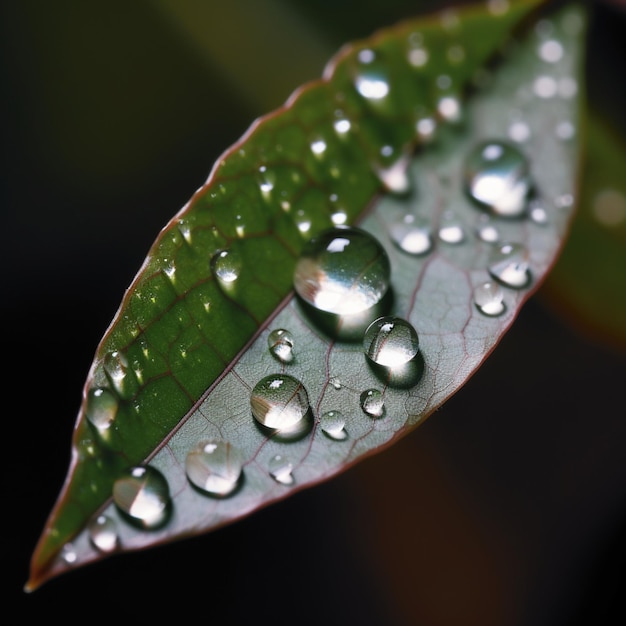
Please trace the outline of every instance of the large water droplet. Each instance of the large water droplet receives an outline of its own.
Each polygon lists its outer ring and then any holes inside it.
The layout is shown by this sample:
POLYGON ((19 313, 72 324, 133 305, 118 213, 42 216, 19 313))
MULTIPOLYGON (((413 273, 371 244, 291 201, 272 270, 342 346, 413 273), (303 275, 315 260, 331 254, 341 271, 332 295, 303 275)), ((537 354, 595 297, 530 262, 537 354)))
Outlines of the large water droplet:
POLYGON ((297 262, 294 274, 294 287, 301 300, 315 312, 330 314, 332 320, 324 320, 318 315, 320 323, 325 321, 335 325, 337 333, 362 332, 376 315, 388 291, 390 282, 390 262, 386 252, 378 240, 366 231, 353 227, 338 226, 320 233, 306 244, 297 262))
POLYGON ((167 519, 171 503, 168 483, 162 473, 152 466, 137 466, 131 468, 115 481, 113 487, 113 501, 120 511, 125 514, 133 521, 145 528, 150 529, 158 527, 167 519))
POLYGON ((516 217, 521 215, 526 211, 527 199, 532 187, 529 169, 529 164, 526 158, 515 146, 499 141, 485 141, 476 146, 469 154, 466 160, 464 173, 466 189, 471 197, 482 206, 487 208, 497 215, 503 217, 516 217))
POLYGON ((240 255, 235 250, 220 250, 214 254, 211 260, 211 269, 213 274, 221 288, 227 292, 232 292, 236 281, 240 274, 242 266, 240 255))
POLYGON ((390 316, 385 316, 374 321, 366 330, 363 341, 364 352, 371 361, 379 365, 392 368, 404 366, 418 354, 419 348, 419 341, 417 333, 412 325, 407 321, 401 318, 390 316))
POLYGON ((503 300, 504 293, 500 285, 495 282, 490 281, 486 281, 475 287, 474 292, 474 302, 478 310, 485 315, 490 316, 496 316, 500 315, 505 311, 506 307, 503 300))
POLYGON ((348 436, 345 426, 346 422, 344 415, 339 410, 329 410, 322 414, 320 418, 320 427, 325 435, 334 440, 340 441, 345 440, 348 436))
POLYGON ((90 540, 96 549, 104 553, 109 553, 115 550, 118 546, 119 541, 116 521, 106 515, 101 514, 94 517, 88 524, 88 531, 90 540))
POLYGON ((392 240, 403 252, 413 255, 422 255, 428 253, 432 248, 433 244, 431 226, 429 221, 424 218, 418 217, 412 214, 406 214, 392 218, 389 228, 389 235, 392 240))
POLYGON ((250 401, 253 415, 259 424, 267 428, 281 431, 289 431, 298 427, 305 418, 309 409, 309 400, 307 392, 302 383, 293 377, 285 374, 275 374, 264 377, 256 384, 251 394, 250 401))
POLYGON ((526 287, 530 283, 531 277, 530 277, 528 253, 527 249, 521 244, 505 242, 494 249, 488 267, 489 274, 500 283, 508 287, 515 289, 520 289, 526 287))
POLYGON ((294 349, 294 339, 292 334, 288 331, 284 329, 275 329, 268 334, 268 346, 271 353, 280 361, 284 363, 290 363, 294 357, 293 347, 294 349))
POLYGON ((226 496, 232 494, 238 486, 242 474, 243 460, 240 451, 228 442, 219 440, 200 442, 187 453, 185 465, 186 474, 190 482, 205 493, 215 496, 226 496))
POLYGON ((92 388, 88 393, 85 414, 89 422, 101 432, 107 430, 115 420, 119 404, 117 396, 112 392, 105 388, 92 388))
POLYGON ((367 389, 360 394, 360 404, 363 411, 370 417, 379 418, 384 414, 384 398, 382 392, 376 389, 367 389))
POLYGON ((285 485, 290 485, 294 483, 294 478, 292 473, 293 465, 291 461, 282 455, 278 454, 270 459, 268 467, 268 470, 271 476, 279 483, 285 485))

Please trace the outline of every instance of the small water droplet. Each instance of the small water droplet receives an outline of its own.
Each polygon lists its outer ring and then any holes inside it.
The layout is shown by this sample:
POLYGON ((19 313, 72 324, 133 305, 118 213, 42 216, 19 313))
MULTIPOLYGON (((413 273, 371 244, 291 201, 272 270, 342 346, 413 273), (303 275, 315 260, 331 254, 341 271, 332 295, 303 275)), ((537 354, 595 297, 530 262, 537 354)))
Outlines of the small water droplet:
POLYGON ((459 99, 453 96, 443 96, 437 103, 437 110, 443 119, 450 122, 455 122, 460 120, 461 116, 461 108, 459 99))
POLYGON ((372 49, 363 49, 358 52, 356 68, 354 74, 354 80, 357 91, 365 98, 370 101, 380 101, 385 99, 389 92, 390 87, 388 82, 387 69, 385 65, 372 49))
POLYGON ((501 287, 496 282, 490 281, 486 281, 475 287, 474 292, 474 302, 479 311, 485 315, 490 316, 500 316, 506 309, 504 302, 504 293, 501 287))
POLYGON ((162 473, 152 466, 136 466, 129 469, 113 483, 113 501, 120 511, 125 514, 133 521, 146 529, 152 529, 161 525, 167 518, 171 503, 168 483, 162 473))
POLYGON ((325 435, 334 440, 341 441, 347 439, 348 435, 347 431, 345 429, 346 421, 344 415, 339 410, 329 410, 322 414, 320 418, 320 427, 325 435))
POLYGON ((438 232, 438 236, 441 241, 453 245, 462 243, 465 239, 465 232, 462 226, 454 215, 446 213, 443 217, 438 232))
POLYGON ((292 334, 288 331, 284 329, 275 329, 270 332, 268 336, 268 346, 272 354, 280 361, 284 363, 289 363, 293 360, 294 356, 293 350, 294 346, 294 339, 292 334))
POLYGON ((471 197, 482 206, 487 208, 500 217, 516 217, 522 215, 526 209, 528 197, 532 187, 528 160, 515 146, 499 141, 486 141, 477 145, 467 156, 464 173, 466 189, 471 197))
POLYGON ((251 394, 250 401, 253 415, 259 424, 267 428, 282 431, 288 431, 298 427, 309 411, 309 399, 306 389, 300 381, 291 376, 284 374, 274 374, 262 378, 254 387, 251 394))
POLYGON ((371 417, 380 418, 384 413, 384 400, 383 395, 378 389, 367 389, 360 394, 360 405, 364 413, 365 413, 371 417))
POLYGON ((335 389, 338 390, 342 388, 342 384, 340 379, 336 376, 332 376, 329 381, 335 389))
POLYGON ((310 148, 314 155, 321 158, 326 151, 327 147, 326 143, 323 139, 319 138, 311 142, 310 148))
POLYGON ((277 454, 271 458, 268 465, 268 470, 271 476, 279 483, 285 485, 290 485, 294 483, 294 478, 292 473, 293 465, 291 461, 282 455, 277 454))
POLYGON ((199 442, 186 456, 185 467, 187 477, 192 484, 202 491, 210 495, 222 497, 232 494, 239 484, 242 475, 243 459, 240 451, 228 442, 217 440, 199 442))
POLYGON ((77 562, 78 556, 73 544, 67 543, 61 548, 61 557, 64 562, 69 565, 77 562))
POLYGON ((408 166, 409 162, 406 156, 402 156, 389 166, 383 167, 375 166, 374 170, 379 179, 387 191, 394 194, 406 194, 411 188, 411 181, 408 175, 408 166))
POLYGON ((529 211, 529 216, 532 221, 537 224, 541 225, 545 225, 548 221, 548 217, 547 213, 545 209, 542 205, 537 202, 531 204, 529 211))
POLYGON ((337 135, 341 136, 345 136, 349 132, 351 128, 351 122, 346 118, 340 118, 334 121, 333 126, 337 135))
POLYGON ((547 63, 556 63, 562 59, 564 51, 562 44, 558 40, 548 39, 540 43, 537 51, 540 58, 547 63))
POLYGON ((415 122, 416 133, 419 139, 423 141, 429 141, 433 137, 437 127, 436 121, 433 117, 425 116, 426 117, 421 117, 415 122))
POLYGON ((101 432, 109 428, 114 421, 117 414, 119 404, 117 396, 111 391, 105 388, 91 388, 88 393, 85 414, 89 422, 101 432))
POLYGON ((510 139, 518 143, 522 143, 526 141, 530 138, 531 133, 530 128, 526 122, 518 120, 511 122, 508 131, 508 135, 510 139))
POLYGON ((478 225, 476 232, 479 239, 486 243, 494 243, 499 240, 500 236, 499 232, 496 226, 489 221, 484 221, 478 225))
POLYGON ((382 245, 369 232, 353 227, 338 226, 324 231, 310 240, 305 246, 297 262, 294 274, 294 287, 299 296, 307 303, 316 309, 339 315, 347 315, 358 314, 371 309, 381 301, 389 288, 390 272, 390 261, 382 245))
POLYGON ((491 276, 503 285, 515 289, 520 289, 529 285, 530 277, 528 258, 528 251, 522 244, 505 242, 497 247, 493 252, 488 266, 488 270, 491 276))
POLYGON ((419 342, 417 333, 412 325, 407 321, 401 318, 390 316, 384 316, 374 321, 367 329, 364 335, 363 346, 366 356, 373 362, 379 365, 392 368, 403 366, 416 357, 419 351, 419 342))
POLYGON ((104 368, 111 383, 119 393, 123 393, 125 389, 125 384, 124 386, 128 371, 128 362, 126 357, 121 351, 113 351, 106 354, 103 361, 104 368))
POLYGON ((405 214, 392 219, 389 229, 389 234, 393 242, 404 252, 413 255, 423 255, 427 253, 431 250, 433 245, 431 227, 429 221, 411 214, 405 214))
POLYGON ((241 272, 242 264, 239 254, 233 250, 220 250, 213 255, 211 259, 211 269, 213 274, 221 288, 228 293, 233 291, 235 283, 241 272))
POLYGON ((553 98, 558 93, 558 86, 557 82, 552 76, 542 75, 535 79, 533 86, 533 91, 538 98, 547 99, 553 98))
POLYGON ((101 552, 105 553, 109 553, 115 550, 118 546, 119 541, 116 521, 103 513, 92 518, 89 523, 87 528, 92 545, 101 552))

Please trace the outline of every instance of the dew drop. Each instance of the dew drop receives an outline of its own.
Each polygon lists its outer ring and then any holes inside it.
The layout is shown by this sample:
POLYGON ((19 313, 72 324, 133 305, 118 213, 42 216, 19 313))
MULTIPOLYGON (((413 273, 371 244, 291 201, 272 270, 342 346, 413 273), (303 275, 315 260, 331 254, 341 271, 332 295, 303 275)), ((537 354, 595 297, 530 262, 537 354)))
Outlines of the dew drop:
POLYGON ((499 141, 487 141, 479 144, 470 152, 465 162, 464 176, 466 188, 471 198, 482 206, 487 208, 500 217, 516 217, 522 215, 526 209, 528 196, 532 186, 530 178, 529 164, 525 156, 515 146, 499 141))
POLYGON ((528 266, 528 251, 522 244, 506 242, 498 246, 494 251, 490 260, 488 267, 489 274, 500 283, 508 287, 515 289, 520 289, 528 286, 530 279, 530 274, 528 266))
POLYGON ((486 281, 475 287, 473 296, 475 305, 480 312, 487 316, 500 316, 505 310, 504 297, 504 293, 500 285, 492 281, 486 281))
POLYGON ((529 216, 532 221, 537 224, 541 225, 545 225, 548 221, 548 216, 546 211, 544 207, 537 203, 533 203, 529 210, 529 216))
POLYGON ((168 483, 162 473, 152 466, 135 466, 124 472, 122 476, 115 481, 113 487, 113 501, 120 511, 125 514, 133 521, 146 529, 151 529, 160 526, 167 518, 171 502, 168 483))
POLYGON ((499 232, 495 225, 487 221, 478 225, 476 232, 477 235, 480 240, 486 243, 494 243, 499 240, 500 236, 499 232))
POLYGON ((307 242, 297 263, 294 274, 294 287, 299 296, 314 309, 339 315, 347 315, 360 314, 373 308, 383 299, 389 287, 390 275, 390 264, 388 256, 381 244, 366 231, 353 227, 338 226, 324 231, 307 242))
POLYGON ((511 123, 508 129, 508 135, 510 139, 518 143, 522 143, 526 141, 530 138, 530 128, 527 123, 519 120, 516 120, 511 123))
POLYGON ((393 242, 399 249, 408 254, 415 255, 423 255, 427 253, 431 250, 433 245, 431 228, 428 220, 416 216, 412 214, 406 214, 392 219, 389 229, 389 234, 393 242))
POLYGON ((108 376, 111 383, 119 393, 124 393, 124 384, 127 376, 128 368, 128 362, 126 356, 121 352, 117 351, 113 351, 106 354, 103 361, 104 368, 108 376))
POLYGON ((93 546, 102 553, 109 553, 115 550, 118 546, 119 539, 117 529, 117 525, 115 521, 107 515, 102 514, 94 517, 90 520, 87 528, 90 540, 93 546))
POLYGON ((77 562, 78 556, 73 544, 67 542, 62 548, 61 553, 61 557, 64 562, 69 565, 77 562))
POLYGON ((271 353, 282 363, 289 363, 293 360, 294 356, 293 350, 294 346, 294 339, 292 334, 288 331, 284 329, 275 329, 270 332, 268 336, 268 346, 271 353))
POLYGON ((383 395, 378 389, 367 389, 360 394, 360 405, 364 413, 375 418, 381 417, 384 413, 384 400, 383 395))
POLYGON ((214 254, 211 260, 211 269, 220 286, 229 290, 231 289, 233 284, 239 276, 241 269, 241 260, 238 254, 231 250, 220 250, 214 254))
POLYGON ((377 101, 384 100, 388 94, 390 89, 388 79, 386 66, 384 65, 373 50, 369 49, 363 49, 358 52, 356 68, 354 75, 354 80, 357 91, 365 98, 370 101, 377 101))
POLYGON ((294 483, 294 478, 292 473, 293 465, 291 461, 282 455, 277 454, 271 458, 268 465, 268 470, 271 476, 279 483, 285 485, 290 485, 294 483))
POLYGON ((344 416, 339 410, 329 410, 322 414, 320 418, 320 427, 323 433, 330 438, 337 441, 342 441, 347 439, 348 435, 345 429, 346 421, 344 416))
POLYGON ((98 387, 98 388, 89 389, 85 413, 87 420, 100 431, 104 431, 108 429, 114 421, 117 414, 119 404, 118 399, 114 393, 107 389, 98 387))
POLYGON ((187 453, 185 464, 185 469, 188 480, 197 488, 209 495, 222 497, 232 494, 238 486, 242 475, 243 459, 240 451, 228 442, 217 440, 201 441, 187 453))
POLYGON ((337 390, 341 389, 343 385, 339 377, 335 376, 334 376, 330 378, 330 384, 337 390))
POLYGON ((387 191, 394 194, 405 194, 411 189, 411 181, 408 175, 408 159, 403 156, 389 166, 385 167, 374 166, 374 170, 379 179, 387 191))
POLYGON ((445 96, 440 98, 437 104, 437 109, 441 117, 446 121, 453 122, 459 121, 461 117, 461 110, 460 101, 455 96, 445 96))
POLYGON ((445 214, 440 225, 438 232, 438 236, 441 241, 453 245, 462 243, 465 239, 465 233, 463 228, 454 215, 445 214))
POLYGON ((392 368, 403 366, 416 357, 419 351, 419 342, 417 333, 412 325, 407 321, 401 318, 390 316, 384 316, 372 322, 364 334, 363 347, 365 354, 374 364, 392 368))
POLYGON ((533 91, 538 98, 547 99, 553 98, 558 93, 558 85, 555 79, 551 76, 541 75, 534 80, 533 87, 533 91))
POLYGON ((544 61, 548 63, 556 63, 562 59, 564 51, 562 44, 556 40, 549 39, 541 42, 538 48, 538 56, 544 61))
POLYGON ((429 116, 423 116, 416 120, 415 126, 417 137, 422 141, 429 141, 433 137, 436 130, 437 126, 436 122, 434 118, 429 116))
POLYGON ((252 413, 258 423, 267 428, 282 431, 297 428, 309 411, 309 400, 307 392, 302 383, 293 377, 285 374, 274 374, 262 378, 253 388, 250 399, 252 413))

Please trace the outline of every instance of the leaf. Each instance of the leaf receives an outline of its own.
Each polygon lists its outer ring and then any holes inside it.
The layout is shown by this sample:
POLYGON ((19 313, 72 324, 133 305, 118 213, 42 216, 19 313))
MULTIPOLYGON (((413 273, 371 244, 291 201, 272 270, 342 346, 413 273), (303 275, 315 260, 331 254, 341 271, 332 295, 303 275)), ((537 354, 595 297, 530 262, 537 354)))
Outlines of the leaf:
POLYGON ((562 318, 567 320, 584 334, 613 348, 626 350, 626 280, 624 272, 626 265, 626 183, 623 176, 626 166, 626 152, 623 139, 595 113, 590 112, 588 119, 587 142, 582 180, 578 217, 574 222, 566 245, 541 294, 554 307, 562 318))
POLYGON ((336 474, 411 431, 459 389, 494 348, 526 299, 538 288, 559 253, 573 209, 578 142, 553 131, 562 123, 577 125, 583 18, 577 5, 517 40, 508 38, 544 2, 529 0, 511 5, 492 3, 407 21, 342 49, 327 67, 322 80, 303 86, 282 108, 261 119, 217 162, 206 183, 160 233, 96 352, 85 386, 72 443, 72 460, 65 483, 34 554, 27 589, 31 591, 50 578, 122 550, 134 550, 212 530, 336 474), (335 326, 336 315, 317 312, 292 293, 294 268, 301 252, 328 228, 344 223, 360 225, 355 235, 374 234, 384 250, 374 249, 367 262, 391 270, 390 289, 353 336, 335 326), (465 159, 483 140, 513 144, 513 166, 528 163, 531 201, 520 216, 490 215, 467 197, 465 159), (360 336, 373 315, 384 313, 405 320, 418 332, 419 352, 402 373, 371 362, 363 353, 360 336), (187 456, 198 445, 229 476, 243 466, 233 491, 214 498, 191 485, 185 471, 187 456), (309 409, 293 434, 256 424, 251 411, 272 408, 271 387, 290 388, 289 407, 309 409), (516 281, 504 280, 502 311, 479 312, 473 291, 488 281, 490 290, 500 283, 487 271, 501 245, 516 281), (403 250, 393 243, 393 225, 413 228, 426 221, 428 250, 403 250), (292 334, 294 358, 281 363, 269 353, 270 333, 282 329, 292 334), (346 419, 342 433, 323 433, 322 417, 329 411, 346 419), (360 404, 379 393, 385 407, 366 415, 360 404), (255 387, 265 376, 290 375, 259 394, 255 387), (130 507, 162 503, 158 520, 130 507), (146 480, 150 491, 135 499, 133 488, 146 480), (503 66, 491 71, 495 53, 503 53, 503 66), (548 41, 547 52, 536 53, 548 41))

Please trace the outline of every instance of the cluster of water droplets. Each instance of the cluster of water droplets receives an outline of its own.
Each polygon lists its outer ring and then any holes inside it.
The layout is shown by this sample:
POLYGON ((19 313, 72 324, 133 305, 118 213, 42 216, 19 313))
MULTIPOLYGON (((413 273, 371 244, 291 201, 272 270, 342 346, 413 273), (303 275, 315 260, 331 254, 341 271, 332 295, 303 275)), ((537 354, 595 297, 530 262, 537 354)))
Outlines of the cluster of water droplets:
MULTIPOLYGON (((382 383, 383 390, 373 387, 358 390, 355 408, 372 421, 385 418, 385 388, 417 385, 424 369, 417 330, 408 320, 388 313, 392 284, 391 261, 382 241, 388 239, 399 251, 420 261, 439 245, 459 246, 471 238, 466 227, 452 211, 438 210, 435 221, 411 210, 391 217, 380 240, 364 229, 345 225, 347 214, 338 206, 331 217, 335 226, 308 239, 296 264, 293 287, 309 320, 340 341, 360 339, 365 361, 382 383)), ((519 242, 502 240, 501 226, 526 219, 544 225, 549 215, 538 198, 524 146, 532 134, 523 117, 515 115, 505 137, 488 138, 474 146, 465 157, 461 178, 468 201, 476 208, 475 238, 490 249, 484 277, 473 287, 472 298, 476 310, 489 319, 506 313, 506 289, 521 290, 532 282, 528 249, 519 242)), ((305 383, 284 371, 298 362, 298 346, 290 329, 279 327, 267 332, 267 351, 279 371, 259 379, 249 393, 250 421, 273 441, 287 444, 308 435, 316 423, 329 445, 350 439, 344 406, 322 410, 316 420, 305 383)), ((232 497, 242 485, 247 459, 233 443, 217 438, 198 441, 185 455, 185 474, 190 484, 200 494, 216 498, 232 497)), ((171 513, 171 494, 165 475, 149 464, 130 468, 113 483, 113 502, 125 519, 145 529, 160 528, 171 513)), ((103 357, 104 378, 86 394, 85 416, 105 442, 114 427, 121 399, 128 398, 142 381, 143 367, 139 360, 116 350, 103 357)), ((356 55, 353 77, 356 90, 374 111, 384 112, 394 94, 383 55, 365 48, 356 55)), ((451 79, 443 74, 435 81, 440 96, 434 108, 416 111, 415 130, 419 141, 431 140, 440 122, 459 120, 460 108, 451 79)), ((382 143, 374 168, 386 191, 402 195, 413 188, 407 173, 407 154, 394 145, 382 143)), ((217 249, 208 261, 212 274, 223 293, 234 294, 244 265, 235 245, 217 249)), ((120 545, 114 518, 99 513, 88 524, 89 541, 100 552, 111 552, 120 545)), ((267 475, 281 486, 292 486, 297 480, 298 465, 282 451, 265 460, 267 475)), ((535 96, 541 99, 572 97, 576 87, 571 80, 556 81, 547 72, 532 83, 535 96)), ((277 173, 262 165, 258 171, 259 191, 265 202, 279 202, 282 210, 291 211, 290 200, 279 190, 277 173)), ((545 26, 538 39, 537 53, 549 69, 559 63, 565 51, 545 26)), ((419 33, 412 33, 407 42, 407 61, 417 72, 428 65, 431 53, 419 33)), ((356 131, 354 120, 337 109, 331 126, 337 141, 356 131)), ((329 155, 329 139, 318 135, 310 140, 311 155, 322 162, 329 155)), ((462 63, 465 52, 461 45, 452 45, 447 53, 450 64, 462 63)), ((574 133, 570 120, 563 120, 555 132, 565 141, 574 133)), ((182 218, 178 229, 185 241, 191 242, 190 227, 182 218)), ((298 228, 305 235, 310 223, 302 216, 298 228)), ((150 348, 144 344, 140 358, 151 361, 150 348)), ((335 376, 327 382, 338 391, 343 385, 335 376)), ((505 2, 492 1, 494 15, 500 11, 505 2)), ((64 557, 68 562, 76 556, 69 545, 64 557)), ((564 195, 560 201, 564 207, 572 203, 571 197, 564 195)), ((448 28, 455 29, 454 19, 448 15, 448 28)), ((243 237, 244 225, 240 224, 238 233, 243 237)), ((328 199, 337 206, 336 194, 328 199)))

